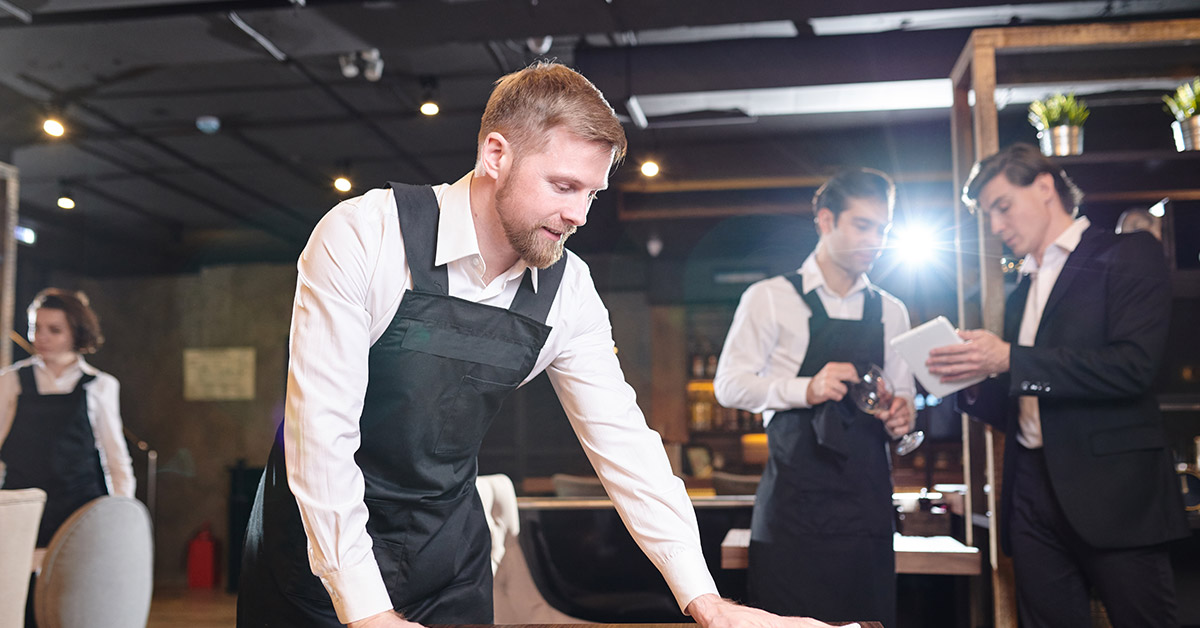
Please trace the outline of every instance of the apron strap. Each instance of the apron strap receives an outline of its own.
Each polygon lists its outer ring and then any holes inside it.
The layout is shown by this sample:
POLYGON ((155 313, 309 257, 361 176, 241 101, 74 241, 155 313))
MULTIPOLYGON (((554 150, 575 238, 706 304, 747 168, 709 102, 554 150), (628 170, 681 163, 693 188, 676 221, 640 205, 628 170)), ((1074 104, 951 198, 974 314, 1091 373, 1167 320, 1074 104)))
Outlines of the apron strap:
POLYGON ((395 197, 407 260, 412 279, 412 290, 448 296, 448 274, 446 266, 435 267, 434 262, 440 213, 435 194, 430 186, 417 186, 393 182, 388 183, 395 197))
POLYGON ((89 383, 95 379, 95 375, 82 374, 75 387, 72 394, 77 393, 83 390, 84 385, 89 383))
POLYGON ((34 366, 30 365, 19 369, 18 374, 21 385, 21 394, 27 394, 33 396, 40 396, 36 383, 33 371, 34 366))
POLYGON ((533 290, 532 278, 533 268, 527 268, 518 291, 510 308, 512 312, 526 316, 538 322, 543 323, 547 320, 548 314, 562 279, 567 261, 566 252, 553 266, 538 270, 539 285, 537 292, 533 290))

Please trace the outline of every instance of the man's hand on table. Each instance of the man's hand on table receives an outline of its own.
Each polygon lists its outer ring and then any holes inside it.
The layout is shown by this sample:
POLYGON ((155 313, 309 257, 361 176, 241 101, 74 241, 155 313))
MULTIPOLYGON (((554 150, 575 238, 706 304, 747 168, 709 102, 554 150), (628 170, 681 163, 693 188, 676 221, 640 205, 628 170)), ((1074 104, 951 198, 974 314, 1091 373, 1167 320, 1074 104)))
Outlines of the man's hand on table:
POLYGON ((398 613, 394 611, 386 611, 363 619, 351 622, 347 624, 348 628, 421 628, 420 624, 406 620, 398 613))
MULTIPOLYGON (((829 628, 830 625, 813 619, 794 617, 782 617, 762 610, 736 604, 712 594, 706 594, 695 599, 688 606, 687 611, 702 628, 829 628)), ((856 628, 858 624, 851 624, 844 628, 856 628)))

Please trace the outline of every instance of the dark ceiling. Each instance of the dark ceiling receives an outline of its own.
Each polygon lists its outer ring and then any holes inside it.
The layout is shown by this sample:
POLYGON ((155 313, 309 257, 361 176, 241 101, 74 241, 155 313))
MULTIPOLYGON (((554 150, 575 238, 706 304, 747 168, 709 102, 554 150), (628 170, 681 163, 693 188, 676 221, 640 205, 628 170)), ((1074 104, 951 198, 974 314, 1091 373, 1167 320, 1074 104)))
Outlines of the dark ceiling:
MULTIPOLYGON (((710 92, 945 78, 973 26, 1070 21, 1153 19, 1200 14, 1200 1, 1011 3, 933 0, 812 2, 773 0, 0 0, 0 159, 19 168, 21 222, 38 230, 39 242, 19 255, 44 267, 93 275, 179 271, 207 263, 293 260, 316 221, 340 198, 330 185, 334 176, 347 172, 359 192, 389 180, 420 183, 454 181, 472 166, 479 117, 494 80, 543 56, 577 67, 600 87, 627 122, 632 151, 613 181, 633 181, 637 164, 650 153, 664 161, 663 181, 821 175, 840 163, 869 163, 950 189, 947 108, 847 113, 793 102, 767 115, 750 115, 710 92), (343 76, 338 56, 377 48, 384 63, 380 81, 343 76), (40 132, 41 119, 49 110, 61 113, 70 130, 56 140, 40 132), (431 87, 441 103, 441 115, 425 118, 416 108, 431 87), (204 134, 196 124, 199 116, 217 116, 220 130, 204 134), (635 123, 629 96, 646 106, 646 126, 635 123), (67 212, 54 204, 65 189, 78 204, 67 212)), ((617 192, 607 194, 572 247, 603 251, 628 244, 630 230, 616 219, 617 192)), ((765 91, 748 91, 743 96, 766 106, 765 91)))

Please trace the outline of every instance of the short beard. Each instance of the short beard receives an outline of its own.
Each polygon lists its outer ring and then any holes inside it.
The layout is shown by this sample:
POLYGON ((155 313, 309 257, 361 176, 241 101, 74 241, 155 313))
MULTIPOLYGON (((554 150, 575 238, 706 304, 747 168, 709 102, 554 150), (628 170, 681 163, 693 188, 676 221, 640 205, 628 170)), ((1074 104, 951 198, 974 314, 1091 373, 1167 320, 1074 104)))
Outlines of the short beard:
POLYGON ((529 227, 517 223, 511 219, 507 206, 511 194, 507 186, 501 186, 495 197, 497 213, 502 227, 510 244, 524 262, 530 266, 541 269, 548 268, 561 259, 566 241, 575 231, 577 227, 565 225, 557 225, 548 220, 529 227), (558 241, 549 240, 540 233, 543 227, 548 227, 562 234, 558 241))

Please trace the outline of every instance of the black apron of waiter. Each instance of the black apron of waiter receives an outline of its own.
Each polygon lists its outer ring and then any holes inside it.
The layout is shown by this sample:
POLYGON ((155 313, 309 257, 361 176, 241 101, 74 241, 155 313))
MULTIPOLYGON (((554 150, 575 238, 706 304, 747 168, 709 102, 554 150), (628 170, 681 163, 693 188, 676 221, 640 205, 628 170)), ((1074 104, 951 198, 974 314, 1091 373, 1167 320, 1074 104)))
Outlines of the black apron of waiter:
POLYGON ((47 492, 47 498, 37 538, 37 547, 46 547, 55 532, 69 516, 86 503, 108 493, 93 430, 88 415, 85 385, 94 379, 93 375, 83 374, 71 393, 43 395, 38 393, 32 365, 18 370, 21 387, 12 427, 0 451, 0 457, 7 465, 4 489, 39 488, 47 492))
MULTIPOLYGON (((395 609, 410 620, 426 624, 489 624, 493 620, 491 538, 475 486, 479 445, 502 402, 531 371, 550 331, 545 321, 562 277, 566 258, 540 273, 536 294, 527 271, 509 311, 448 296, 447 267, 434 267, 439 209, 432 188, 392 184, 412 280, 387 331, 370 348, 368 381, 360 423, 361 443, 354 460, 363 473, 373 551, 395 609)), ((238 626, 340 626, 330 596, 310 568, 299 510, 287 483, 281 425, 258 491, 247 532, 238 603, 238 626)))
MULTIPOLYGON (((749 594, 752 604, 778 614, 806 616, 825 621, 882 621, 887 628, 895 627, 895 590, 892 489, 889 449, 890 438, 881 421, 856 409, 848 396, 841 402, 827 402, 811 409, 795 409, 777 413, 767 427, 769 457, 753 510, 749 565, 749 594)), ((871 363, 882 365, 885 352, 881 296, 867 287, 861 321, 829 318, 815 290, 804 295, 799 273, 787 276, 812 312, 809 324, 810 340, 798 377, 813 377, 827 362, 851 362, 862 372, 871 363)))

